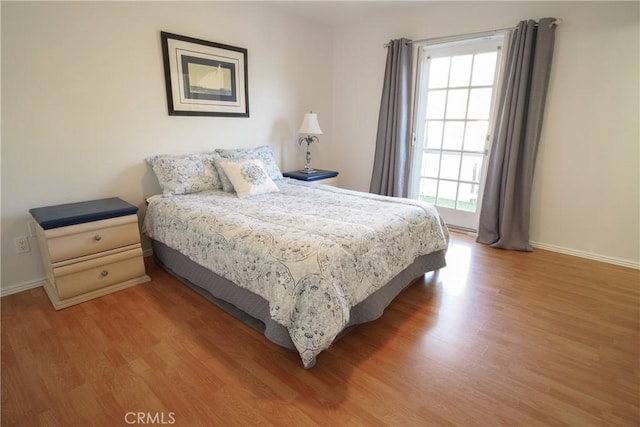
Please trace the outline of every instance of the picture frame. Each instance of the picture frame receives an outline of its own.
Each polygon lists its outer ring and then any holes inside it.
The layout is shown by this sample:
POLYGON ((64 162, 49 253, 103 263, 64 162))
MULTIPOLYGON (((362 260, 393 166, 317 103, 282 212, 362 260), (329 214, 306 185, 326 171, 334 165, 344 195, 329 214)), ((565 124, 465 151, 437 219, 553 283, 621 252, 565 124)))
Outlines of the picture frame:
POLYGON ((165 32, 161 32, 161 37, 168 108, 168 115, 193 116, 249 117, 247 49, 165 32))

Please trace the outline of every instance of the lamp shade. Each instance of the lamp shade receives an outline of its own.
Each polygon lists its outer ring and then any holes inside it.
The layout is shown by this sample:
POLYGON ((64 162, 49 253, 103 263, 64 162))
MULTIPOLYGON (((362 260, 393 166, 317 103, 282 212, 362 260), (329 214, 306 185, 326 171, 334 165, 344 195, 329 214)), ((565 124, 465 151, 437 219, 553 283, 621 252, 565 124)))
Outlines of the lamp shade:
POLYGON ((315 135, 319 135, 323 134, 318 122, 318 118, 316 113, 309 112, 305 114, 301 125, 298 133, 300 134, 315 135))

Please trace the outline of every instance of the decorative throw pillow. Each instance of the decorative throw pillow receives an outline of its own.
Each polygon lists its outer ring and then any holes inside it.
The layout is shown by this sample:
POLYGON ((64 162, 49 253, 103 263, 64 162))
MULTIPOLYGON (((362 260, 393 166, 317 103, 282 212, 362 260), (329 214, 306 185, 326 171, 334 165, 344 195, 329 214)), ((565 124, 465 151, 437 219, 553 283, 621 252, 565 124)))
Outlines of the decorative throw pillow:
POLYGON ((283 176, 274 157, 273 151, 271 147, 265 145, 254 148, 224 149, 216 149, 216 151, 225 162, 226 159, 239 160, 249 160, 256 159, 262 161, 265 170, 272 180, 278 180, 283 179, 283 176))
POLYGON ((219 156, 214 159, 213 163, 217 171, 223 192, 233 193, 234 189, 233 185, 221 165, 222 162, 232 163, 233 162, 237 163, 243 160, 237 160, 223 159, 219 156))
POLYGON ((153 171, 156 176, 161 187, 164 195, 174 195, 194 193, 202 191, 222 188, 220 178, 214 165, 214 159, 220 157, 215 153, 200 153, 202 154, 182 155, 159 155, 150 157, 146 159, 147 163, 151 166, 153 171))
POLYGON ((266 172, 260 160, 247 160, 239 162, 220 162, 219 164, 231 182, 239 198, 279 191, 279 189, 266 172))

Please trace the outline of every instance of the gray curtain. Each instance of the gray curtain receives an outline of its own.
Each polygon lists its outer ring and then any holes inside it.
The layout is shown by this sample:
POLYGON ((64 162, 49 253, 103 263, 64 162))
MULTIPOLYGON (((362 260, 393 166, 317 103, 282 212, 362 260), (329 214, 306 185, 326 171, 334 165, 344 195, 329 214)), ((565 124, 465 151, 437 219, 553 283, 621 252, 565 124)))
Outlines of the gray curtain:
POLYGON ((379 115, 375 154, 372 177, 370 185, 370 192, 382 195, 400 197, 407 197, 408 192, 410 148, 411 100, 412 49, 409 39, 402 39, 389 41, 388 47, 383 90, 379 115))
POLYGON ((488 165, 486 183, 481 208, 477 241, 497 248, 530 251, 529 234, 531 188, 549 78, 554 44, 555 18, 544 18, 537 24, 532 20, 520 22, 514 31, 508 53, 503 86, 500 96, 497 121, 488 165))

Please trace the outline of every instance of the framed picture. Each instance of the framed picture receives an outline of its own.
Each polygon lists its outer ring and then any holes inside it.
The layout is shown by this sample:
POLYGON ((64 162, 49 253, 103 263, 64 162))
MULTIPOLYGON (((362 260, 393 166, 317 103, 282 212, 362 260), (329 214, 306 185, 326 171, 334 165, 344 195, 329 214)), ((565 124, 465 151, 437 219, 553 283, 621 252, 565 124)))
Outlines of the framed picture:
POLYGON ((206 116, 249 117, 247 50, 242 48, 207 41, 169 33, 161 32, 165 78, 169 115, 206 116))

